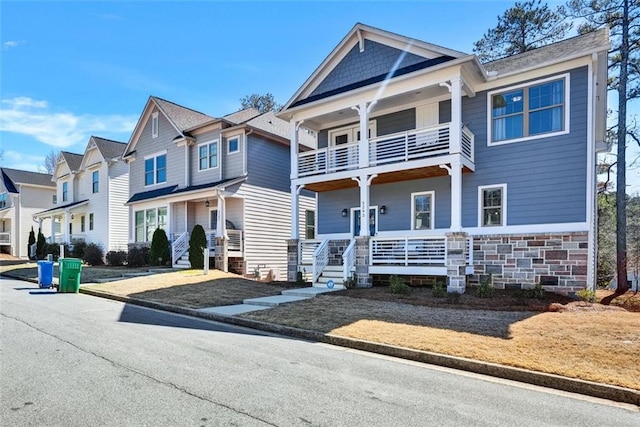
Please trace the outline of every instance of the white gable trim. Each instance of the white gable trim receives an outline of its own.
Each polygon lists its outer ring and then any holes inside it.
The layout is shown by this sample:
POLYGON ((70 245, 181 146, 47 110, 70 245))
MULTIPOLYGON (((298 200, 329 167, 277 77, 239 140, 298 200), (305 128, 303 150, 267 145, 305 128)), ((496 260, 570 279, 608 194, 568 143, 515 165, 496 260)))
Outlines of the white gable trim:
POLYGON ((154 107, 163 115, 176 131, 180 135, 184 137, 182 130, 174 123, 155 100, 152 96, 150 96, 136 125, 129 141, 124 151, 124 155, 135 150, 135 147, 147 122, 150 118, 153 111, 154 107))

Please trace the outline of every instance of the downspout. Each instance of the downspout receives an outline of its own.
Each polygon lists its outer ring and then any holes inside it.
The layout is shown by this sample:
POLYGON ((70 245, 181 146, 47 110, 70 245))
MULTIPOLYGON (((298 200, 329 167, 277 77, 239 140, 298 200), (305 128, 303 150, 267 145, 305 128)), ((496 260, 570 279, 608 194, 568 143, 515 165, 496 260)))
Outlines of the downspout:
POLYGON ((249 129, 248 132, 244 133, 244 144, 243 165, 243 175, 246 176, 248 175, 248 165, 247 167, 248 161, 248 136, 252 134, 254 131, 253 129, 249 129))

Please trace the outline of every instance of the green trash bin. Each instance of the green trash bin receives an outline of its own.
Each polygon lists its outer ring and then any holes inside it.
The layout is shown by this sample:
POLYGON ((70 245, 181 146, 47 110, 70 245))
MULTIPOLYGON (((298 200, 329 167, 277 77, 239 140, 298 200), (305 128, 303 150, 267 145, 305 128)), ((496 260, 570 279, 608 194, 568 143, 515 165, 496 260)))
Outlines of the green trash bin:
POLYGON ((75 258, 61 258, 58 260, 59 264, 59 280, 58 291, 62 293, 78 293, 79 291, 82 266, 82 260, 75 258))

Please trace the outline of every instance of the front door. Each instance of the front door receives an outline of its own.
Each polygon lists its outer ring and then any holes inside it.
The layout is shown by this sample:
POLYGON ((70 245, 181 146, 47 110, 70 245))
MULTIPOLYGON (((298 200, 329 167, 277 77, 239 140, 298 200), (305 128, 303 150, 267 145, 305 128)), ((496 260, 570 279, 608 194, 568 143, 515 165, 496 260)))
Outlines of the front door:
MULTIPOLYGON (((352 209, 352 236, 359 236, 361 227, 361 222, 360 209, 352 209)), ((370 207, 369 214, 369 219, 370 235, 375 237, 377 230, 377 207, 370 207)))

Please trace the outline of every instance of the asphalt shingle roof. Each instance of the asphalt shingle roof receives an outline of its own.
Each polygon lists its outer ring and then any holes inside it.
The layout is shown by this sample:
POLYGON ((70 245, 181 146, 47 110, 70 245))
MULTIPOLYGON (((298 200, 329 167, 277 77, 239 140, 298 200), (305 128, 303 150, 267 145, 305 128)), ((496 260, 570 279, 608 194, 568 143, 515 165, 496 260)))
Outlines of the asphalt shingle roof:
MULTIPOLYGON (((260 115, 248 121, 246 124, 250 126, 270 133, 281 137, 290 140, 290 123, 275 116, 275 112, 271 111, 260 115)), ((298 134, 299 142, 300 143, 310 147, 315 147, 315 138, 311 135, 305 132, 300 131, 298 134)))
POLYGON ((61 151, 61 154, 66 162, 68 166, 71 171, 78 171, 81 165, 83 157, 83 155, 68 152, 64 151, 61 151))
POLYGON ((546 63, 554 59, 568 57, 577 52, 581 52, 595 49, 604 45, 608 45, 608 32, 605 28, 597 31, 578 36, 564 40, 523 53, 483 64, 487 71, 503 74, 514 72, 546 63))
POLYGON ((13 193, 18 193, 17 184, 30 184, 42 186, 54 187, 57 185, 52 180, 52 175, 15 169, 6 168, 0 168, 2 172, 2 177, 6 190, 13 193))
POLYGON ((88 199, 70 203, 63 205, 58 206, 42 211, 37 214, 38 215, 44 214, 59 210, 63 210, 71 207, 83 204, 88 202, 88 199))
POLYGON ((152 97, 158 106, 169 119, 178 127, 180 131, 183 131, 215 119, 215 118, 194 110, 187 108, 166 100, 153 96, 152 97))
POLYGON ((103 157, 107 160, 120 157, 123 154, 127 144, 125 143, 116 141, 94 136, 91 137, 95 142, 98 149, 101 153, 103 157))
POLYGON ((198 185, 194 185, 179 189, 177 185, 170 186, 134 194, 126 203, 131 203, 138 202, 164 196, 173 195, 215 187, 238 179, 243 177, 239 177, 235 178, 230 178, 215 182, 212 182, 198 185))
POLYGON ((230 114, 225 115, 223 118, 228 121, 235 124, 240 124, 248 121, 262 114, 254 108, 250 107, 230 114))

